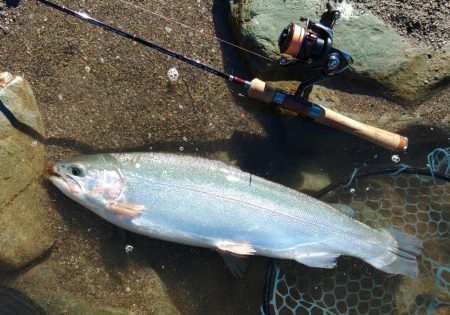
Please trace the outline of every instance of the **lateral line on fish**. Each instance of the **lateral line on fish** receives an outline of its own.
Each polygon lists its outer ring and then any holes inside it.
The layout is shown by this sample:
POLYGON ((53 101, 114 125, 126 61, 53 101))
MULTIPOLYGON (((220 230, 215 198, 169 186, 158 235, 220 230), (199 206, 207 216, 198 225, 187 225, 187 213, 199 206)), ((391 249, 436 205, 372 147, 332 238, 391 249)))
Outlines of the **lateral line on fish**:
MULTIPOLYGON (((332 228, 328 224, 319 225, 312 222, 302 220, 302 219, 297 216, 295 216, 285 213, 270 209, 271 208, 262 207, 258 205, 245 201, 238 200, 233 198, 227 197, 220 194, 207 192, 201 190, 193 189, 188 187, 169 184, 158 182, 138 175, 130 174, 125 174, 128 176, 138 178, 158 185, 163 186, 182 189, 195 192, 201 193, 207 195, 211 195, 232 201, 241 202, 259 209, 264 210, 284 216, 313 226, 320 227, 332 228)), ((342 230, 342 229, 337 230, 335 227, 333 227, 334 230, 346 234, 351 234, 354 236, 360 236, 352 232, 342 230)), ((381 244, 367 240, 367 242, 376 245, 381 246, 381 244)), ((369 226, 366 226, 376 232, 380 232, 374 229, 369 226)), ((366 225, 359 221, 353 220, 363 225, 366 225)))

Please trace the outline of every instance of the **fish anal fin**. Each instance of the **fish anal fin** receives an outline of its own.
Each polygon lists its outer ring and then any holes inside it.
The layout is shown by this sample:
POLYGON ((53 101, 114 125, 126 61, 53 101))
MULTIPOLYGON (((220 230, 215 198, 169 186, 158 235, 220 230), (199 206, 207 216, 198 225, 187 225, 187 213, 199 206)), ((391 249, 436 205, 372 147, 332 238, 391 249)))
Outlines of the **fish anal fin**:
POLYGON ((220 241, 216 243, 217 250, 218 249, 225 252, 226 252, 240 256, 255 255, 256 251, 250 243, 246 242, 223 241, 220 241))
POLYGON ((325 252, 316 252, 312 253, 299 254, 295 258, 296 261, 311 267, 322 268, 334 268, 336 265, 336 261, 340 254, 325 252))
POLYGON ((112 202, 114 203, 109 203, 107 206, 109 210, 116 214, 121 216, 134 217, 144 212, 145 212, 146 209, 144 205, 130 203, 120 202, 112 202))
POLYGON ((246 256, 243 256, 231 255, 224 252, 220 252, 220 254, 224 261, 227 266, 235 278, 240 279, 242 278, 246 270, 248 265, 248 261, 246 256))

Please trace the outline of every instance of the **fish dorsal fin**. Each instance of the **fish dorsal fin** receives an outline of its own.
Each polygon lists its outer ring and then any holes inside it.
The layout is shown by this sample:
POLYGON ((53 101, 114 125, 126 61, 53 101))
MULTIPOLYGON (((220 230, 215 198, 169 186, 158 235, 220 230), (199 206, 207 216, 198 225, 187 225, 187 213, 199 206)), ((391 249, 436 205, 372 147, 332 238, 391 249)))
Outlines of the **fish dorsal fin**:
POLYGON ((239 257, 235 255, 231 255, 223 252, 219 252, 225 263, 235 278, 240 279, 242 278, 248 266, 248 260, 244 257, 239 257))
POLYGON ((355 217, 355 210, 351 207, 347 205, 343 204, 335 203, 330 204, 330 206, 331 206, 337 210, 353 218, 355 217))

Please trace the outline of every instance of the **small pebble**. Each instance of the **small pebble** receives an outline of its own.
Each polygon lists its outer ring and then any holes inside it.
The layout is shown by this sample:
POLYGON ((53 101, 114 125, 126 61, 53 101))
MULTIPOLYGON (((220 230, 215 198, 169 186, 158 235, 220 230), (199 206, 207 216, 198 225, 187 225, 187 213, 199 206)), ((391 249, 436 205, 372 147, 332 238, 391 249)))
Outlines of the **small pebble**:
POLYGON ((397 155, 393 155, 391 158, 391 160, 395 163, 399 163, 400 161, 400 157, 397 155))
POLYGON ((179 149, 180 151, 184 151, 184 147, 182 146, 180 146, 179 149))
POLYGON ((126 287, 125 290, 126 293, 130 293, 131 292, 131 288, 130 287, 126 287))
POLYGON ((85 69, 86 72, 89 73, 90 73, 91 70, 89 66, 86 66, 85 69))
POLYGON ((131 245, 126 245, 125 248, 126 255, 127 254, 131 253, 134 249, 135 248, 131 245))
POLYGON ((165 27, 165 31, 170 34, 172 32, 172 28, 168 27, 165 27))
POLYGON ((179 76, 179 73, 177 69, 175 68, 170 68, 167 73, 167 75, 170 81, 173 82, 177 81, 179 76))
POLYGON ((350 191, 350 193, 353 193, 351 194, 355 193, 355 189, 353 188, 351 188, 350 191))

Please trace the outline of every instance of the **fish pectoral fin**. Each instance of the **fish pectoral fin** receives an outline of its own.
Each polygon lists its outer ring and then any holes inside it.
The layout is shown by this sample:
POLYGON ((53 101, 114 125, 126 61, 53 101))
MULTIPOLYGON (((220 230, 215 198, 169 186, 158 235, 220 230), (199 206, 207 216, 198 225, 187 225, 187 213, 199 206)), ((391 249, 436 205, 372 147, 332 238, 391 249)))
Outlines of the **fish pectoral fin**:
POLYGON ((253 255, 257 252, 256 251, 249 242, 244 242, 224 241, 220 241, 215 244, 217 248, 218 249, 225 252, 228 252, 232 254, 244 256, 249 255, 253 255))
POLYGON ((248 265, 248 261, 245 256, 241 256, 231 255, 224 252, 220 252, 220 254, 224 261, 226 265, 229 269, 235 278, 240 279, 242 278, 246 270, 248 265))
POLYGON ((118 215, 132 217, 136 216, 144 212, 145 212, 146 209, 144 205, 130 203, 120 202, 112 202, 107 205, 107 208, 114 213, 118 215))

